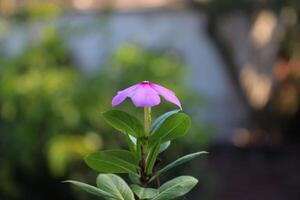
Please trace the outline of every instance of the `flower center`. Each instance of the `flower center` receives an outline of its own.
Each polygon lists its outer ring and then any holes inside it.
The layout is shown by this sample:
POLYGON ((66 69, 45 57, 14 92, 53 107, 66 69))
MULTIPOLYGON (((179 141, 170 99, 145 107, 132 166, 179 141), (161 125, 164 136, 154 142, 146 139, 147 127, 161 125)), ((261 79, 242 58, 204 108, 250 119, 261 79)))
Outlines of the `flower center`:
POLYGON ((147 81, 142 81, 142 84, 149 84, 151 82, 147 81))

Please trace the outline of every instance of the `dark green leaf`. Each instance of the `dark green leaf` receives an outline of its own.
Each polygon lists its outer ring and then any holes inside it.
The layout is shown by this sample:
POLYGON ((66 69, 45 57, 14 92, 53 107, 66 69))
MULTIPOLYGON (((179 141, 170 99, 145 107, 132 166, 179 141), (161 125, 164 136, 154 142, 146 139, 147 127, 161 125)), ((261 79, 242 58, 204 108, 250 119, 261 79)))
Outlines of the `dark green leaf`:
POLYGON ((74 185, 82 190, 86 192, 100 197, 108 198, 112 198, 115 197, 111 194, 105 191, 93 186, 80 182, 76 181, 68 180, 69 181, 65 181, 65 183, 70 183, 74 185))
POLYGON ((165 172, 177 166, 189 161, 198 156, 202 154, 206 154, 209 152, 203 151, 199 152, 198 152, 186 155, 174 161, 166 166, 160 170, 152 177, 150 181, 152 181, 156 178, 158 177, 165 172))
POLYGON ((128 176, 131 182, 135 184, 140 184, 140 176, 138 175, 129 173, 128 176))
POLYGON ((136 156, 138 160, 140 160, 141 154, 141 142, 142 138, 136 138, 130 135, 129 134, 127 138, 128 142, 128 145, 130 145, 129 147, 132 152, 134 152, 134 153, 136 156))
POLYGON ((198 180, 193 177, 189 176, 181 176, 176 178, 175 178, 170 181, 169 181, 162 185, 159 189, 159 194, 152 198, 152 200, 168 200, 176 198, 184 195, 190 191, 198 182, 198 180))
POLYGON ((136 158, 133 153, 130 152, 125 150, 107 150, 105 151, 100 151, 93 153, 90 154, 86 156, 85 161, 89 167, 99 172, 110 173, 131 173, 135 174, 137 171, 138 160, 136 158))
POLYGON ((115 200, 134 200, 134 196, 133 193, 130 188, 124 180, 118 176, 113 174, 100 174, 97 178, 97 186, 102 190, 108 193, 113 195, 115 200))
POLYGON ((160 141, 159 141, 151 148, 146 160, 146 173, 148 174, 152 174, 152 171, 157 158, 157 156, 159 153, 160 145, 160 141))
POLYGON ((130 134, 126 134, 127 138, 126 136, 127 140, 128 146, 131 152, 135 154, 136 152, 136 138, 134 138, 135 137, 128 135, 130 134), (135 139, 135 141, 133 140, 135 139))
POLYGON ((169 141, 165 142, 160 145, 159 153, 162 153, 164 151, 170 146, 171 142, 169 141))
POLYGON ((142 139, 138 138, 136 144, 136 155, 139 161, 141 158, 142 154, 141 150, 142 148, 141 144, 142 146, 142 139))
POLYGON ((165 113, 159 116, 152 124, 150 128, 151 133, 152 132, 156 129, 169 117, 174 114, 178 113, 181 110, 179 109, 175 109, 177 110, 173 110, 165 113))
POLYGON ((183 113, 176 113, 166 119, 158 128, 154 130, 150 137, 150 145, 152 145, 157 141, 158 141, 160 138, 162 143, 171 140, 175 139, 182 136, 186 134, 191 125, 191 121, 189 116, 183 113))
POLYGON ((131 188, 134 193, 140 198, 138 199, 150 199, 159 194, 158 190, 153 188, 144 188, 138 185, 131 185, 131 188))
POLYGON ((111 111, 104 112, 103 115, 104 118, 107 123, 108 123, 117 130, 125 134, 127 134, 131 135, 135 137, 140 137, 143 135, 143 131, 144 131, 143 127, 139 120, 135 117, 123 111, 115 110, 109 110, 111 111))

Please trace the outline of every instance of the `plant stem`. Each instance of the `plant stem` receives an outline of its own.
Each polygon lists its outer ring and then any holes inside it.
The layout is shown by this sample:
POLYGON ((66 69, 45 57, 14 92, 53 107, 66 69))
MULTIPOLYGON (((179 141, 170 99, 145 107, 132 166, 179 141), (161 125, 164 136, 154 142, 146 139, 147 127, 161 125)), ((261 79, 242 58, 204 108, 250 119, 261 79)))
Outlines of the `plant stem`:
POLYGON ((144 107, 144 123, 145 137, 148 138, 150 129, 151 121, 151 107, 144 107))
POLYGON ((151 121, 151 107, 144 107, 144 138, 142 144, 142 154, 144 155, 141 157, 145 159, 148 153, 148 141, 150 129, 151 121))
POLYGON ((149 149, 148 148, 148 140, 150 131, 151 119, 151 107, 144 107, 144 136, 142 140, 141 147, 142 153, 142 157, 140 162, 141 172, 141 184, 142 182, 143 186, 146 186, 148 181, 148 177, 146 172, 145 170, 147 163, 146 159, 148 154, 149 149))

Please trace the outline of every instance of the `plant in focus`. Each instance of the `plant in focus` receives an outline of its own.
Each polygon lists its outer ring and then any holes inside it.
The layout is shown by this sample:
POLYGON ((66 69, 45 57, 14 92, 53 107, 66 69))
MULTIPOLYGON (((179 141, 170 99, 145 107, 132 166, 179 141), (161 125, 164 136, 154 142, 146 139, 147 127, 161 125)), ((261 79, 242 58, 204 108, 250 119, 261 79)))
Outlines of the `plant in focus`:
POLYGON ((119 110, 110 110, 102 114, 106 122, 119 131, 127 138, 129 150, 116 149, 100 151, 92 153, 86 156, 85 161, 88 166, 96 171, 100 172, 96 181, 97 187, 76 181, 65 181, 72 184, 87 192, 102 197, 109 200, 132 200, 137 199, 142 200, 146 199, 157 200, 165 200, 174 199, 184 195, 190 191, 197 183, 197 179, 191 176, 179 176, 161 185, 159 179, 165 172, 198 156, 207 152, 198 152, 187 155, 180 158, 160 169, 158 167, 158 155, 167 149, 170 145, 172 140, 174 140, 185 135, 191 126, 191 121, 189 116, 182 112, 181 104, 175 93, 168 89, 159 85, 146 81, 144 81, 118 92, 112 100, 113 108, 123 102, 126 98, 130 98, 136 107, 140 107, 144 109, 144 125, 138 119, 130 114, 119 110), (152 122, 151 111, 151 107, 160 104, 160 95, 166 100, 176 105, 179 109, 174 110, 164 113, 152 122), (114 174, 122 174, 127 173, 132 183, 130 187, 122 178, 114 174))
MULTIPOLYGON (((187 73, 183 64, 175 55, 167 54, 168 51, 148 50, 132 45, 126 45, 114 52, 110 62, 98 71, 86 71, 75 66, 69 49, 64 46, 63 38, 56 28, 47 26, 34 41, 29 43, 18 54, 11 56, 5 53, 1 41, 0 48, 0 121, 0 180, 0 199, 40 199, 40 195, 44 195, 46 199, 51 199, 51 194, 55 194, 58 199, 65 198, 74 198, 73 191, 66 187, 61 191, 60 186, 52 187, 54 182, 64 180, 68 177, 74 178, 83 175, 90 177, 91 172, 81 164, 82 156, 100 149, 104 146, 107 148, 125 146, 127 142, 121 139, 122 135, 117 136, 111 133, 111 129, 99 116, 99 111, 108 107, 110 99, 114 92, 123 86, 147 78, 156 81, 161 80, 162 84, 173 89, 176 93, 185 98, 180 100, 189 103, 185 108, 191 115, 194 107, 202 107, 192 103, 196 101, 195 95, 184 83, 184 78, 187 73), (31 192, 32 185, 41 182, 35 192, 31 192), (136 56, 128 56, 125 52, 137 52, 136 56), (107 82, 114 83, 108 85, 107 82), (50 180, 46 182, 42 180, 50 180)), ((181 155, 183 151, 189 152, 194 146, 204 146, 198 143, 207 143, 206 136, 209 131, 201 129, 199 122, 193 126, 193 133, 173 146, 172 155, 181 155)), ((122 104, 122 110, 137 114, 142 118, 142 114, 127 102, 122 104)), ((171 109, 172 105, 162 103, 159 110, 155 109, 152 114, 156 116, 171 109)), ((170 156, 165 158, 162 154, 164 161, 169 161, 170 156)))

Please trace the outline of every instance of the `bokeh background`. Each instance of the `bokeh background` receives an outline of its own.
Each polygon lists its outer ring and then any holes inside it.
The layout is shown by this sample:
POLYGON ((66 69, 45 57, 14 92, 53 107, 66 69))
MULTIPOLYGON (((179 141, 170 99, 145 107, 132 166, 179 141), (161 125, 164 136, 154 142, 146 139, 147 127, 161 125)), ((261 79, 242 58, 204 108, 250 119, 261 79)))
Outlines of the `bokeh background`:
MULTIPOLYGON (((125 139, 104 123, 100 113, 111 108, 110 101, 116 91, 140 81, 147 80, 161 84, 174 90, 182 101, 184 111, 192 116, 193 126, 188 136, 174 142, 171 148, 161 156, 164 164, 182 155, 201 150, 210 151, 209 155, 197 159, 169 173, 165 179, 181 174, 195 175, 200 180, 197 188, 183 199, 222 200, 300 200, 300 161, 299 157, 300 127, 300 1, 296 0, 186 0, 13 0, 0 0, 0 200, 91 200, 95 198, 60 182, 69 178, 93 183, 97 174, 83 163, 83 156, 99 149, 126 147, 125 139)), ((153 108, 154 117, 175 108, 164 101, 160 106, 153 108)), ((129 101, 119 107, 142 117, 142 110, 134 108, 129 101)))

